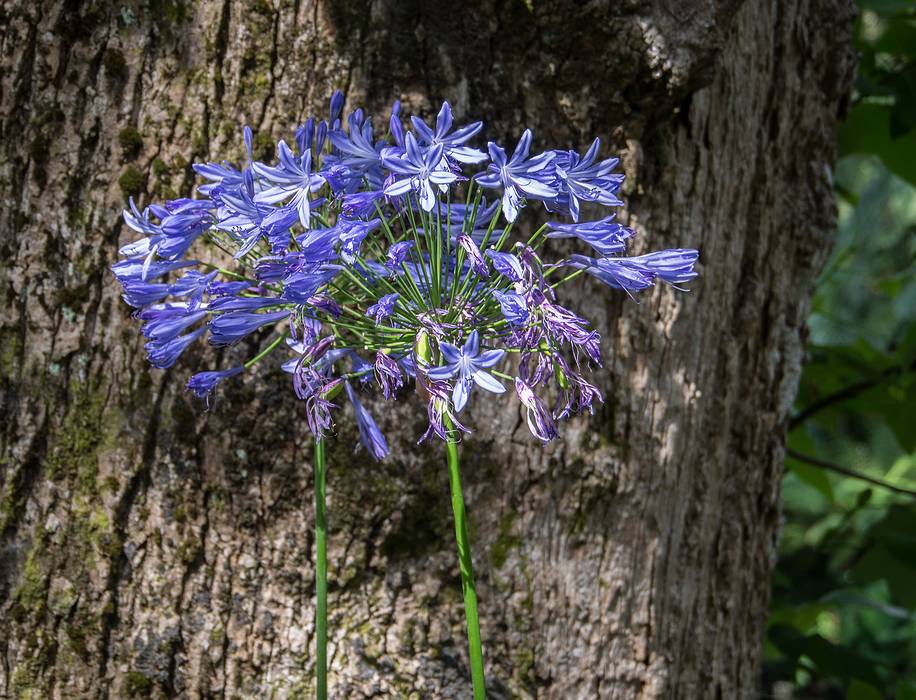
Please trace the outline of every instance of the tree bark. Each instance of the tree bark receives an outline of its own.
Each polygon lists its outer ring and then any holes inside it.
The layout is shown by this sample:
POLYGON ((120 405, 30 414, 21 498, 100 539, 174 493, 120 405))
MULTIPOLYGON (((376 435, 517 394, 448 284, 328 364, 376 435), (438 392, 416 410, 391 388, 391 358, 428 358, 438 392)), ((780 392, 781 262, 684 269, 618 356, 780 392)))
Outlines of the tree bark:
MULTIPOLYGON (((629 224, 640 233, 638 248, 699 247, 702 274, 688 296, 660 288, 636 303, 583 282, 569 294, 606 337, 606 369, 596 373, 607 401, 596 414, 563 425, 563 439, 544 450, 532 440, 512 399, 471 403, 475 433, 462 447, 490 695, 494 698, 635 698, 754 697, 759 681, 761 642, 780 516, 778 498, 787 417, 800 370, 809 294, 835 228, 831 175, 835 128, 852 77, 851 0, 690 0, 435 2, 264 0, 152 0, 128 3, 8 0, 1 4, 0 312, 2 424, 0 431, 0 696, 11 698, 293 698, 313 694, 314 596, 311 444, 300 408, 285 379, 273 371, 225 386, 208 412, 181 389, 192 368, 226 366, 231 355, 200 348, 168 373, 148 369, 137 329, 107 268, 130 235, 118 217, 128 193, 159 200, 192 191, 194 161, 242 157, 240 126, 250 124, 262 157, 341 86, 349 103, 385 115, 394 97, 427 116, 448 98, 461 118, 485 118, 488 138, 513 142, 524 125, 533 127, 538 146, 581 147, 595 134, 623 156, 629 224)), ((460 586, 451 533, 448 482, 441 446, 416 448, 426 411, 408 399, 394 412, 375 407, 396 456, 380 466, 354 451, 348 416, 329 447, 330 681, 334 698, 465 698, 470 694, 460 586)))

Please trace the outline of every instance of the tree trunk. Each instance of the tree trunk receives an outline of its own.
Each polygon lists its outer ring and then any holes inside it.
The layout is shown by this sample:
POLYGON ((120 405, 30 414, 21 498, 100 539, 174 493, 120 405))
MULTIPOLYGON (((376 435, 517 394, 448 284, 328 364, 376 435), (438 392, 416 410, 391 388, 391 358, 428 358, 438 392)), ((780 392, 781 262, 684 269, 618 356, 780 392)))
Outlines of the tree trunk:
MULTIPOLYGON (((513 399, 471 402, 476 432, 462 447, 491 698, 635 698, 754 697, 758 686, 762 635, 779 523, 778 493, 786 423, 800 368, 809 295, 835 227, 831 177, 835 126, 852 75, 851 0, 690 0, 438 2, 267 0, 151 0, 141 3, 9 0, 2 3, 0 216, 2 379, 0 607, 0 696, 9 698, 306 697, 313 693, 314 591, 310 440, 289 383, 274 371, 224 386, 207 412, 181 388, 192 367, 218 366, 218 352, 201 349, 167 373, 147 368, 138 331, 108 269, 129 233, 118 218, 127 193, 157 200, 191 192, 193 161, 242 157, 240 126, 252 125, 261 158, 341 86, 349 103, 386 116, 391 99, 427 116, 447 97, 460 117, 485 118, 488 138, 514 142, 524 125, 533 127, 537 146, 581 147, 595 134, 621 154, 627 176, 628 220, 645 248, 699 247, 702 274, 687 296, 661 288, 635 302, 584 282, 569 293, 607 339, 606 368, 594 375, 607 393, 602 410, 564 425, 562 439, 545 450, 531 439, 513 399)), ((426 412, 410 398, 394 412, 377 410, 395 456, 380 466, 355 452, 347 415, 329 448, 331 688, 334 698, 467 698, 470 692, 460 587, 451 529, 447 475, 441 445, 415 447, 426 412)))

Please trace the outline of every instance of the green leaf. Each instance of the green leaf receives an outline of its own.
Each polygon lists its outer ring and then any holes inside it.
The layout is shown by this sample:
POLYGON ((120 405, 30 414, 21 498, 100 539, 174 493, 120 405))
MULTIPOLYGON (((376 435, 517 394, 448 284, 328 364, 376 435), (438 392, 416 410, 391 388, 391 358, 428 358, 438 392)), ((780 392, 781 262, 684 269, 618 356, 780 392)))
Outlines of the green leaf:
POLYGON ((826 497, 831 503, 835 502, 834 492, 831 484, 826 472, 822 469, 802 462, 791 457, 787 457, 786 462, 786 467, 802 481, 813 487, 826 497))
POLYGON ((861 102, 852 108, 847 119, 840 128, 838 136, 839 151, 843 155, 855 153, 873 154, 878 155, 890 170, 911 184, 916 185, 916 128, 899 138, 892 138, 891 123, 894 105, 861 102))
POLYGON ((846 696, 847 700, 884 700, 884 697, 878 689, 871 685, 863 682, 855 678, 850 685, 846 696))
POLYGON ((856 563, 851 572, 852 577, 856 580, 863 583, 869 583, 882 580, 886 581, 894 600, 909 608, 916 607, 916 588, 912 585, 916 577, 916 568, 910 563, 897 557, 886 547, 882 545, 877 545, 869 549, 867 553, 856 563))
POLYGON ((810 658, 819 669, 827 675, 847 680, 859 679, 875 686, 881 686, 881 679, 875 670, 872 662, 868 659, 849 648, 840 646, 832 643, 818 635, 810 635, 806 641, 804 654, 810 658))

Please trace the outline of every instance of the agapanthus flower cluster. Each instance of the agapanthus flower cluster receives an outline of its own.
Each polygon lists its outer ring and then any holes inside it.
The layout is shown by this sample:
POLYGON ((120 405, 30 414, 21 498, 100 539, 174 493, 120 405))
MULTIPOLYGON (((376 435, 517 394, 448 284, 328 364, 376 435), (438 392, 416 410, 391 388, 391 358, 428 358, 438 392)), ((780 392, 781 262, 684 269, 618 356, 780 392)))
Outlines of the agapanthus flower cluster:
POLYGON ((532 435, 546 443, 557 436, 557 421, 593 408, 603 395, 587 378, 589 368, 602 365, 600 336, 585 319, 559 302, 556 287, 584 273, 632 295, 661 281, 677 287, 695 277, 696 250, 676 249, 629 257, 624 252, 634 232, 610 216, 583 221, 581 208, 618 207, 623 176, 614 171, 618 159, 600 159, 598 138, 584 153, 554 149, 533 154, 533 132, 525 129, 511 152, 491 141, 483 151, 472 143, 484 126, 480 121, 455 128, 450 104, 444 102, 433 126, 414 116, 404 123, 398 102, 381 129, 360 108, 342 119, 343 95, 333 94, 328 119, 310 119, 295 132, 294 142, 279 141, 275 164, 253 160, 251 130, 244 128, 248 163, 240 169, 227 162, 194 165, 203 180, 195 198, 173 200, 141 210, 133 202, 123 218, 142 238, 121 248, 124 259, 112 266, 145 336, 149 361, 157 368, 170 368, 190 345, 205 339, 212 345, 253 347, 249 360, 226 369, 201 371, 190 378, 188 389, 205 399, 221 381, 239 374, 278 351, 286 354, 281 366, 304 405, 308 427, 319 438, 332 431, 339 396, 351 402, 364 447, 377 460, 388 454, 388 444, 359 397, 374 386, 385 399, 394 400, 412 390, 426 403, 429 426, 421 440, 434 435, 444 439, 449 430, 467 431, 462 416, 471 394, 514 391, 525 410, 532 435), (551 218, 528 236, 518 236, 516 222, 523 209, 539 203, 551 218), (545 244, 556 238, 576 239, 584 251, 550 262, 543 257, 545 244))

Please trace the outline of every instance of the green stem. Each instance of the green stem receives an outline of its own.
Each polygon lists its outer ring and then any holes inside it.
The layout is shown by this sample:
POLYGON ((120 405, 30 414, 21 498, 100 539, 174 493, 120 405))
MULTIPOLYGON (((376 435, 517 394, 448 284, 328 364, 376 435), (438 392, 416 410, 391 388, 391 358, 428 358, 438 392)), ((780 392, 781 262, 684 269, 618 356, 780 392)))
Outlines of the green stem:
POLYGON ((316 664, 317 686, 316 696, 318 700, 327 700, 327 543, 325 446, 323 438, 316 438, 314 458, 315 482, 316 542, 316 664))
POLYGON ((444 422, 447 433, 446 447, 451 495, 460 570, 465 609, 474 700, 485 700, 486 695, 481 644, 478 619, 477 602, 469 537, 460 477, 458 450, 454 425, 449 417, 445 414, 444 422))

